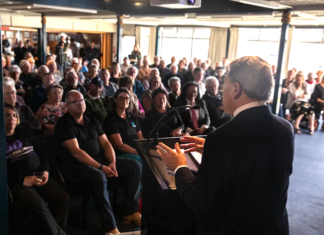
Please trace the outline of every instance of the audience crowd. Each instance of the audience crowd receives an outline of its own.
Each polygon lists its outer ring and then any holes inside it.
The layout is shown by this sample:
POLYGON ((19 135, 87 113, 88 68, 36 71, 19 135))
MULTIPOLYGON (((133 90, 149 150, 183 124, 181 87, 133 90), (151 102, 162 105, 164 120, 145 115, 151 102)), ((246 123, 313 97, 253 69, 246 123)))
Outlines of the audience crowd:
MULTIPOLYGON (((141 215, 138 211, 140 197, 142 161, 137 150, 135 140, 149 138, 149 134, 156 123, 167 111, 186 105, 196 108, 169 119, 160 130, 159 137, 177 137, 185 135, 205 135, 231 120, 232 116, 224 112, 222 97, 225 78, 227 74, 230 61, 225 58, 212 66, 209 59, 203 60, 194 58, 193 62, 183 58, 178 61, 174 55, 169 63, 158 56, 154 56, 154 63, 150 65, 148 57, 142 56, 139 47, 135 46, 132 54, 138 61, 132 65, 126 56, 121 65, 115 61, 110 68, 101 68, 98 58, 98 51, 92 42, 89 48, 80 52, 80 57, 75 57, 67 64, 61 53, 66 49, 64 36, 57 47, 56 55, 48 55, 46 65, 36 65, 29 42, 17 44, 15 61, 12 65, 8 55, 3 55, 2 60, 4 77, 3 82, 5 109, 5 118, 9 187, 15 197, 40 218, 44 234, 65 234, 69 197, 61 185, 52 178, 49 172, 48 153, 42 151, 39 145, 51 139, 51 143, 59 154, 58 165, 67 186, 77 181, 90 183, 97 208, 102 220, 102 229, 108 233, 117 234, 118 230, 113 212, 109 201, 107 185, 121 177, 125 190, 123 213, 123 223, 141 225, 141 215)), ((284 117, 294 123, 295 133, 301 133, 300 126, 305 122, 311 135, 317 129, 324 105, 324 85, 323 72, 309 73, 306 80, 304 73, 293 68, 282 82, 281 113, 284 117)), ((273 74, 277 69, 272 66, 273 74)))

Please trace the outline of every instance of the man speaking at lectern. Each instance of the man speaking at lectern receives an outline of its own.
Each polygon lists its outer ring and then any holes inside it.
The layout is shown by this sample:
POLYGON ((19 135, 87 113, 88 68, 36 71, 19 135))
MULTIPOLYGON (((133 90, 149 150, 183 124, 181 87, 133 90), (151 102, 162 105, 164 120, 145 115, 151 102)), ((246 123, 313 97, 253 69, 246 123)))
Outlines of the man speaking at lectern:
POLYGON ((271 69, 265 61, 258 57, 244 57, 233 61, 230 65, 230 69, 225 81, 223 100, 225 112, 235 116, 232 120, 207 136, 206 140, 195 137, 185 137, 182 141, 191 142, 180 147, 189 148, 185 151, 199 151, 203 153, 202 160, 197 176, 195 178, 186 165, 186 160, 177 143, 174 151, 160 142, 158 148, 159 154, 168 167, 175 172, 176 186, 186 205, 194 211, 197 218, 197 235, 289 235, 289 229, 288 218, 286 209, 287 193, 292 167, 294 151, 294 132, 291 124, 284 120, 272 114, 265 103, 270 97, 273 84, 271 69))

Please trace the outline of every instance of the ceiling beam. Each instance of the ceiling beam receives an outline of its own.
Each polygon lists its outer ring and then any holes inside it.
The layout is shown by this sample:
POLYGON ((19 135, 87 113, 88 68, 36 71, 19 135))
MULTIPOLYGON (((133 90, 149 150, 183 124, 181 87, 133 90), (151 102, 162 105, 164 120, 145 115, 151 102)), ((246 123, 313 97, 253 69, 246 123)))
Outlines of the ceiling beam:
POLYGON ((314 5, 308 4, 306 5, 307 4, 303 5, 293 6, 293 10, 296 11, 319 11, 324 10, 324 4, 320 4, 314 5))

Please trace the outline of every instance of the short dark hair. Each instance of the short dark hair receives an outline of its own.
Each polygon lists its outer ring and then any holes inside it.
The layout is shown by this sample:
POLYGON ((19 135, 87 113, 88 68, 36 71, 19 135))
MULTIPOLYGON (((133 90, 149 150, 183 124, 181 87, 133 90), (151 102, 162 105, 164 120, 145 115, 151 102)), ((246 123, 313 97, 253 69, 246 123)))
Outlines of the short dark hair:
MULTIPOLYGON (((47 88, 46 86, 46 91, 47 95, 49 95, 52 89, 57 88, 61 89, 63 94, 63 90, 64 91, 62 86, 58 84, 54 84, 56 83, 52 84, 50 84, 47 88)), ((50 74, 49 72, 48 74, 50 74)))
POLYGON ((152 98, 153 102, 155 98, 159 93, 163 93, 167 98, 168 96, 168 95, 166 91, 160 88, 156 89, 152 94, 152 98))
POLYGON ((193 72, 195 74, 196 74, 203 71, 202 68, 198 67, 196 67, 193 72))
POLYGON ((123 77, 119 79, 119 87, 125 87, 130 84, 133 86, 134 86, 133 80, 127 76, 123 77))
POLYGON ((123 92, 128 94, 129 95, 130 95, 129 91, 125 88, 120 88, 115 92, 114 97, 114 98, 118 99, 117 98, 120 93, 124 93, 123 92))

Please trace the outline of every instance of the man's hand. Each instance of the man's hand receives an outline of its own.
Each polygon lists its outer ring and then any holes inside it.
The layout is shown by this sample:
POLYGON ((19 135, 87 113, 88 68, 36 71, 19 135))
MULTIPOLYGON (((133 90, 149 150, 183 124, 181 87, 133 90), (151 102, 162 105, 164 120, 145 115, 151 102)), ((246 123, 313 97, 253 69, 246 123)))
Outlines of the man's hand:
POLYGON ((199 128, 194 130, 189 134, 192 135, 199 135, 200 128, 199 130, 199 128))
POLYGON ((42 183, 42 180, 38 178, 35 176, 26 176, 24 179, 23 186, 31 187, 35 185, 38 185, 42 183))
POLYGON ((179 142, 189 142, 189 144, 182 144, 179 146, 183 149, 187 149, 183 152, 187 153, 192 152, 198 152, 202 154, 203 152, 203 148, 205 143, 205 139, 203 138, 195 137, 191 137, 185 136, 179 140, 181 141, 179 142))
POLYGON ((171 137, 176 137, 181 135, 182 131, 180 128, 176 128, 178 129, 174 129, 170 134, 173 136, 171 137))
POLYGON ((102 167, 102 172, 108 177, 112 177, 116 176, 112 169, 109 168, 111 167, 105 166, 102 167))
POLYGON ((116 164, 115 163, 111 163, 110 162, 109 167, 114 173, 115 177, 118 177, 118 173, 116 169, 116 164))
POLYGON ((159 143, 159 144, 157 147, 157 151, 159 154, 164 163, 173 171, 175 171, 179 166, 183 165, 187 165, 187 162, 184 153, 182 152, 178 143, 175 144, 175 150, 177 151, 174 151, 163 143, 159 143))
POLYGON ((48 182, 49 176, 49 174, 46 170, 45 172, 44 170, 43 175, 42 183, 38 184, 39 185, 36 185, 40 187, 44 185, 48 182))
POLYGON ((203 135, 206 129, 204 126, 202 129, 201 127, 198 131, 198 135, 203 135))

